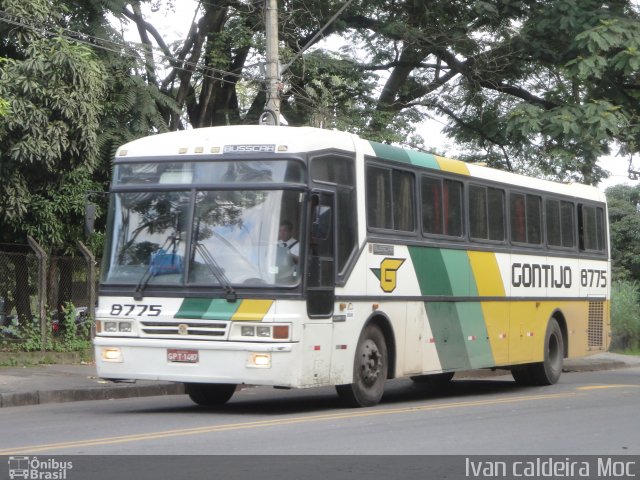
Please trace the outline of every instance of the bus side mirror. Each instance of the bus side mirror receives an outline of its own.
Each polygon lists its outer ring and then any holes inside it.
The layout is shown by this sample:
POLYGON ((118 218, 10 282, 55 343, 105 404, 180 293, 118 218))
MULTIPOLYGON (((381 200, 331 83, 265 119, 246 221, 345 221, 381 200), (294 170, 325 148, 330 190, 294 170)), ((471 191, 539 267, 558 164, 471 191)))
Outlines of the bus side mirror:
POLYGON ((94 223, 95 225, 96 212, 97 208, 95 203, 87 202, 85 209, 85 223, 84 228, 85 232, 85 236, 92 236, 95 232, 94 223))

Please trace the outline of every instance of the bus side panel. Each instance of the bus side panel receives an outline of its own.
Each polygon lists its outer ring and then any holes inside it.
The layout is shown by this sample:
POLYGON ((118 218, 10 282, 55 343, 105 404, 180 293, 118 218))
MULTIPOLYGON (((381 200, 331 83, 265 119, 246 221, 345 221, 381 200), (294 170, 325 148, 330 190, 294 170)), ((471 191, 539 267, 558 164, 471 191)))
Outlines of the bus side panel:
POLYGON ((407 304, 405 336, 404 341, 403 367, 402 371, 404 375, 417 374, 422 373, 423 363, 424 346, 429 344, 424 342, 425 334, 425 328, 428 322, 425 322, 426 313, 423 305, 419 302, 411 302, 407 304))
POLYGON ((492 302, 482 302, 481 306, 484 317, 488 338, 496 367, 497 366, 509 364, 509 341, 511 329, 509 318, 509 304, 503 301, 499 302, 494 301, 492 302))
POLYGON ((541 314, 540 307, 540 302, 532 301, 513 301, 509 303, 510 319, 509 364, 515 364, 526 363, 542 361, 543 350, 541 341, 544 341, 544 336, 548 317, 544 318, 544 314, 541 314))
POLYGON ((301 346, 303 353, 300 374, 299 384, 305 387, 312 386, 328 385, 330 381, 332 346, 332 337, 333 323, 307 323, 303 325, 303 342, 301 346))

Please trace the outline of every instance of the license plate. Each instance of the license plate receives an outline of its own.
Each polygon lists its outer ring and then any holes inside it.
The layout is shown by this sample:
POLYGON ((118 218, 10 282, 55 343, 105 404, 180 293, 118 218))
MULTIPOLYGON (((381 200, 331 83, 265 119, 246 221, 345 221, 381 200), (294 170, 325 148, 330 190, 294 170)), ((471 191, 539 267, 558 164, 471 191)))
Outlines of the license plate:
POLYGON ((199 360, 199 355, 198 350, 171 349, 170 349, 167 349, 167 360, 171 362, 184 363, 197 363, 199 360))

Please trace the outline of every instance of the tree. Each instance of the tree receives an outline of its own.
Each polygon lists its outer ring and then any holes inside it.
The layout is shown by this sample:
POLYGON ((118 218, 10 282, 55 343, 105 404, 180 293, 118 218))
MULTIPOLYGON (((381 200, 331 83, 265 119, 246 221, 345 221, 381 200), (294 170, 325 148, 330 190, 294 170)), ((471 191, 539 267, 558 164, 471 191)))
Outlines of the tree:
MULTIPOLYGON (((26 236, 30 235, 49 249, 65 249, 81 238, 86 192, 95 189, 91 176, 98 159, 97 136, 104 85, 103 72, 91 49, 66 38, 55 30, 61 17, 53 4, 44 0, 35 0, 26 5, 14 0, 4 0, 2 4, 4 12, 18 24, 6 31, 1 45, 4 58, 0 72, 0 97, 8 102, 10 114, 0 118, 0 225, 0 241, 26 243, 26 236)), ((31 319, 28 284, 24 276, 27 271, 26 258, 21 256, 14 258, 16 278, 15 304, 21 320, 31 319)))
MULTIPOLYGON (((61 36, 42 33, 26 23, 12 32, 15 38, 15 58, 5 58, 0 75, 0 97, 6 98, 10 105, 11 115, 5 116, 0 123, 0 195, 4 201, 0 205, 0 235, 14 239, 18 236, 30 235, 47 245, 62 247, 72 238, 71 231, 80 236, 86 191, 91 190, 91 175, 97 160, 97 137, 104 87, 103 70, 90 49, 61 36)), ((57 12, 45 0, 38 0, 34 15, 55 19, 57 12)), ((4 1, 4 9, 10 11, 14 7, 20 10, 20 2, 4 1)), ((22 18, 28 21, 27 12, 20 12, 22 18)))
MULTIPOLYGON (((485 161, 493 166, 558 179, 595 183, 604 175, 595 161, 618 144, 628 154, 636 154, 638 141, 638 68, 640 64, 640 34, 637 11, 631 1, 520 0, 431 2, 378 0, 353 2, 334 22, 327 23, 345 2, 330 0, 301 3, 285 0, 280 3, 282 58, 294 60, 283 81, 284 110, 293 125, 315 123, 343 127, 375 139, 421 146, 421 141, 412 136, 412 124, 436 113, 448 119, 447 133, 470 152, 464 158, 485 161), (338 36, 350 42, 341 54, 306 50, 327 36, 338 36), (381 88, 376 87, 376 78, 383 79, 381 88), (348 93, 349 101, 340 101, 348 93)), ((263 29, 255 2, 228 0, 198 4, 202 13, 185 40, 175 48, 165 44, 155 28, 141 15, 140 2, 132 2, 122 10, 124 17, 134 21, 148 50, 157 44, 170 66, 169 74, 162 80, 155 56, 146 55, 146 79, 175 101, 181 112, 165 115, 172 129, 186 125, 203 126, 256 121, 266 99, 257 66, 263 55, 263 29), (243 112, 237 91, 249 84, 256 93, 253 104, 243 112)))
POLYGON ((614 279, 623 280, 640 281, 640 243, 638 239, 640 235, 640 186, 617 185, 606 190, 608 205, 610 227, 611 249, 613 275, 614 279))

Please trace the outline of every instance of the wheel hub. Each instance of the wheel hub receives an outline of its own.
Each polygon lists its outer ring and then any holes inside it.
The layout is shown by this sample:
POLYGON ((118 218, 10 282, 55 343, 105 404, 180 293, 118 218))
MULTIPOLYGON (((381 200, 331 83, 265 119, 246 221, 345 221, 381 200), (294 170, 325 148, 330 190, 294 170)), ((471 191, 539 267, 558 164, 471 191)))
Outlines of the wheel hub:
POLYGON ((382 357, 375 342, 368 340, 363 345, 361 353, 361 365, 360 372, 363 382, 367 385, 373 385, 377 380, 382 369, 382 357))

